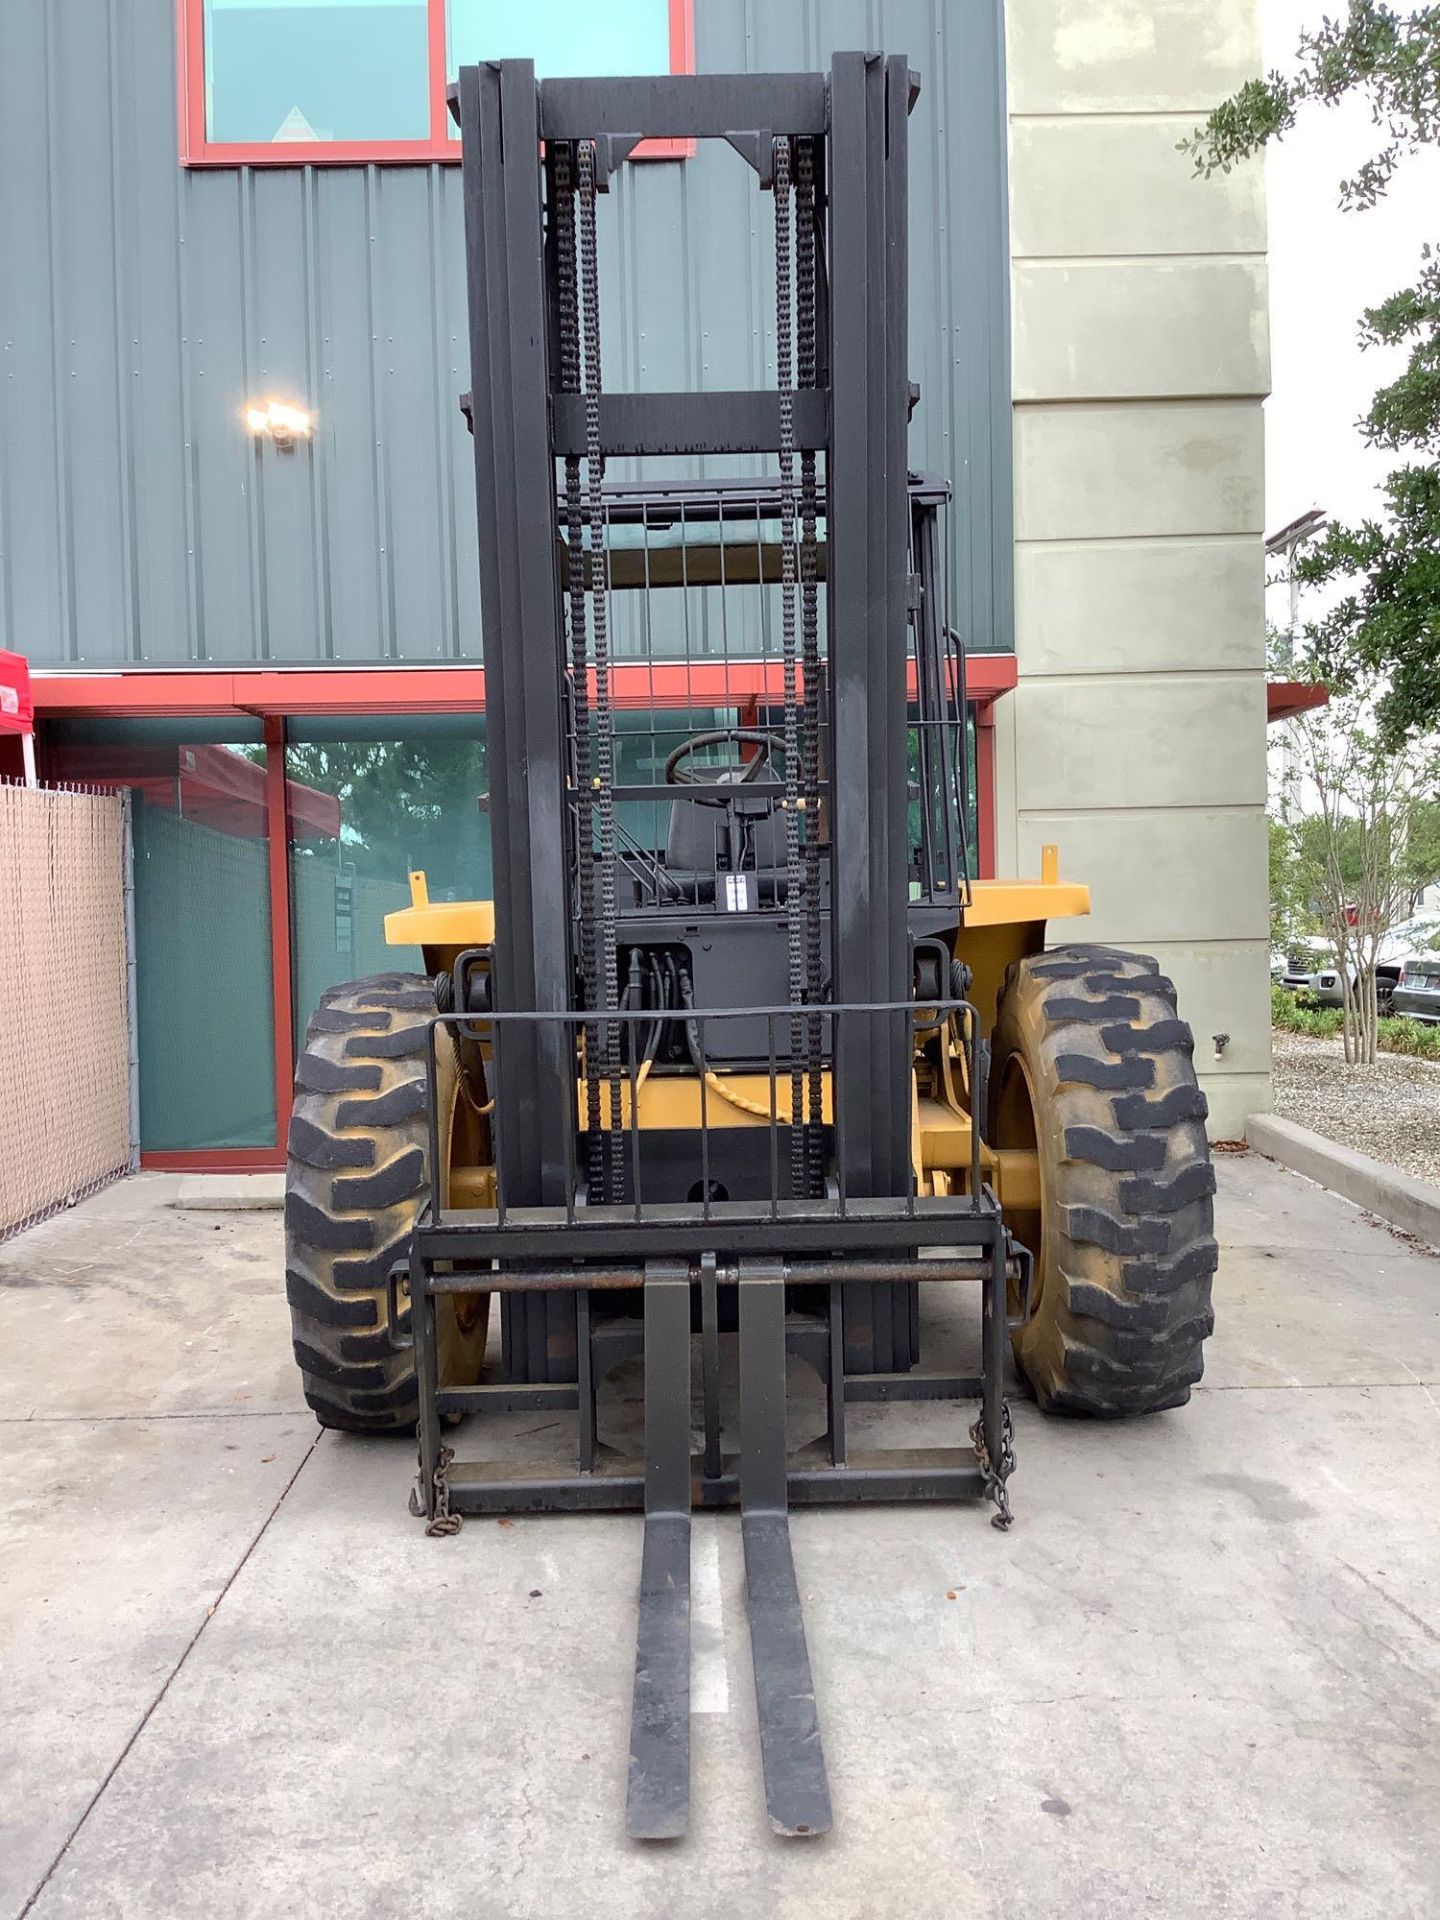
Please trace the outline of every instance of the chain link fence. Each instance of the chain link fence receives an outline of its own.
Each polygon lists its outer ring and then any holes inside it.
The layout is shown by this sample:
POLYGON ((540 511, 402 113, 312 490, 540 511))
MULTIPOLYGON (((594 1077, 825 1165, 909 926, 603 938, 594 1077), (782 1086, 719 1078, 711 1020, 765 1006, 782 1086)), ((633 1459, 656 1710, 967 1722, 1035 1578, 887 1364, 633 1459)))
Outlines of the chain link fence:
POLYGON ((103 1186, 132 1167, 131 1051, 127 937, 125 801, 118 794, 0 785, 0 1055, 4 1068, 4 1096, 0 1103, 0 1239, 103 1186))

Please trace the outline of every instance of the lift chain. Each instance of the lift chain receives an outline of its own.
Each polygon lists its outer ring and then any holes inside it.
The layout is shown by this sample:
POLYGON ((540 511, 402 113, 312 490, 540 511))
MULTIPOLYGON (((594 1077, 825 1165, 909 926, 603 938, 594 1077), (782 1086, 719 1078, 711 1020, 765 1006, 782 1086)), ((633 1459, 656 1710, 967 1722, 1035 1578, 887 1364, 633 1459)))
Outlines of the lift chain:
MULTIPOLYGON (((821 674, 819 648, 817 541, 818 495, 815 451, 807 449, 800 453, 800 564, 803 691, 801 768, 804 802, 805 999, 817 1007, 823 995, 820 888, 819 730, 821 674)), ((817 345, 814 141, 804 137, 797 142, 797 321, 798 377, 801 388, 812 389, 818 384, 817 345)), ((807 1112, 806 1117, 806 1191, 811 1198, 823 1192, 824 1164, 821 1018, 817 1013, 806 1021, 807 1112)))
MULTIPOLYGON (((600 999, 596 944, 593 803, 590 732, 587 611, 587 558, 584 552, 580 457, 567 455, 564 462, 568 580, 568 601, 576 806, 576 851, 579 920, 578 937, 583 1004, 592 1009, 600 999)), ((561 388, 568 393, 579 393, 581 383, 575 228, 575 201, 571 142, 557 142, 554 149, 555 215, 561 388)), ((587 1026, 584 1033, 584 1087, 592 1187, 598 1166, 601 1115, 598 1064, 598 1029, 587 1026)))
MULTIPOLYGON (((585 141, 578 144, 580 240, 580 280, 583 360, 589 577, 594 643, 596 721, 596 776, 599 814, 601 1013, 613 1012, 618 1006, 618 984, 614 746, 608 626, 608 563, 599 416, 601 369, 596 222, 595 142, 585 141)), ((624 1200, 624 1168, 618 1022, 606 1019, 601 1026, 602 1071, 609 1093, 607 1148, 608 1198, 616 1204, 624 1200)))
MULTIPOLYGON (((441 1446, 432 1476, 435 1498, 435 1513, 426 1523, 426 1537, 450 1537, 460 1532, 464 1516, 451 1510, 448 1477, 449 1468, 454 1459, 454 1449, 441 1446)), ((423 1479, 423 1460, 409 1499, 409 1508, 414 1517, 422 1517, 427 1509, 421 1490, 423 1479)))
POLYGON ((999 1464, 992 1463, 985 1436, 983 1410, 970 1429, 970 1438, 985 1480, 985 1491, 995 1504, 997 1511, 992 1517, 992 1526, 1007 1531, 1013 1521, 1006 1484, 1016 1464, 1013 1442, 1013 1424, 1008 1401, 1001 1400, 1001 1447, 999 1464))
POLYGON ((797 580, 796 497, 794 470, 794 361, 792 236, 791 147, 789 137, 776 137, 773 148, 777 303, 776 309, 777 377, 780 411, 779 449, 782 575, 782 634, 785 772, 784 793, 788 1002, 797 1011, 790 1021, 789 1051, 791 1086, 790 1156, 792 1196, 801 1197, 806 1192, 807 1154, 802 1122, 803 1098, 802 1023, 798 1016, 805 985, 801 899, 803 882, 799 830, 799 758, 796 598, 797 580))

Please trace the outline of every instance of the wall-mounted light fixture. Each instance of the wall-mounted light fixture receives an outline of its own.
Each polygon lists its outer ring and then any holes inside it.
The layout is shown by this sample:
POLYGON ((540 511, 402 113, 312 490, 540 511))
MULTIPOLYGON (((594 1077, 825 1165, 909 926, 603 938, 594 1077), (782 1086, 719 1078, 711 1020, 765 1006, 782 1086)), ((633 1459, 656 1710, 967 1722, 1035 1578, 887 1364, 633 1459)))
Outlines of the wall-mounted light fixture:
POLYGON ((246 426, 255 438, 267 434, 278 451, 293 452, 296 440, 310 438, 313 428, 313 416, 305 410, 280 401, 271 400, 247 406, 244 417, 246 426))

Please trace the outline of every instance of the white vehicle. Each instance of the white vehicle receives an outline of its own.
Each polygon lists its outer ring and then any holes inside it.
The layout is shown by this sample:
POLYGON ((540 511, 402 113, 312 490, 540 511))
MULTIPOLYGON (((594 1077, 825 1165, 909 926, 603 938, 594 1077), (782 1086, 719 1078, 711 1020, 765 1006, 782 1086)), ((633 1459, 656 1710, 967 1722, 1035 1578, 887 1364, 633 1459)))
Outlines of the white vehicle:
MULTIPOLYGON (((1342 1008, 1345 1000, 1341 971, 1332 963, 1310 972, 1300 968, 1287 968, 1281 976, 1280 983, 1286 990, 1314 1005, 1342 1008)), ((1378 1009, 1381 1016, 1389 1013, 1393 997, 1401 977, 1402 963, 1397 959, 1378 961, 1376 968, 1376 988, 1378 1009)), ((1357 976, 1352 968, 1352 984, 1357 976)))
MULTIPOLYGON (((1377 998, 1380 1014, 1388 1014, 1403 973, 1412 984, 1426 969, 1440 977, 1440 915, 1433 910, 1425 910, 1391 930, 1380 943, 1376 968, 1377 998)), ((1272 954, 1272 977, 1286 990, 1319 1006, 1340 1007, 1344 1004, 1341 970, 1332 952, 1314 967, 1287 959, 1278 971, 1272 954)))

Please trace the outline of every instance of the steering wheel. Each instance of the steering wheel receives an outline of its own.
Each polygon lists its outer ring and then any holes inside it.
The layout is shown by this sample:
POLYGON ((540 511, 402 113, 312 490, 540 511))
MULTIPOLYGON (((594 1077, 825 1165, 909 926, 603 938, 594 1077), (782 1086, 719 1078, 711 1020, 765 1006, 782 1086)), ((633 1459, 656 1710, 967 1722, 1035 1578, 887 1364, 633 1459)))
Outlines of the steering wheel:
POLYGON ((667 758, 664 768, 665 783, 673 785, 716 790, 712 793, 698 791, 692 796, 698 804, 723 807, 733 798, 735 787, 755 785, 770 770, 773 753, 786 751, 783 737, 762 730, 737 727, 698 733, 683 742, 667 758), (702 769, 690 770, 685 764, 699 749, 729 743, 754 745, 758 751, 752 760, 712 764, 702 769))

